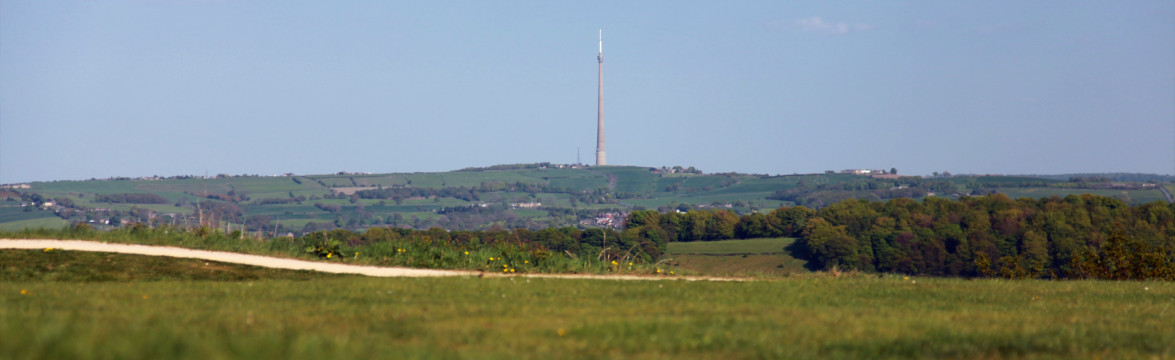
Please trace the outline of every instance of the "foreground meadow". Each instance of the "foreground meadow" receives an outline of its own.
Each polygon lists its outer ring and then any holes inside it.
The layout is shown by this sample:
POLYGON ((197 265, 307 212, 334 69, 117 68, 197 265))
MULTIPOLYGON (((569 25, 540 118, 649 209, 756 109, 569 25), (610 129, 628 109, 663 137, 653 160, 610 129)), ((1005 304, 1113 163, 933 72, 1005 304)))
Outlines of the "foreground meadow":
MULTIPOLYGON (((503 278, 388 279, 261 272, 232 265, 176 260, 192 271, 166 277, 123 276, 104 281, 105 277, 48 270, 5 272, 0 291, 0 353, 4 358, 185 359, 230 358, 589 358, 612 357, 653 358, 895 358, 926 357, 977 358, 1007 357, 1054 358, 1171 358, 1175 350, 1175 284, 1157 282, 1043 281, 974 280, 862 276, 801 275, 783 279, 742 282, 636 281, 503 278), (209 273, 246 271, 247 276, 205 275, 209 273)), ((104 255, 88 261, 124 264, 122 272, 142 271, 142 256, 104 255)), ((8 252, 7 258, 37 258, 36 252, 8 252)))

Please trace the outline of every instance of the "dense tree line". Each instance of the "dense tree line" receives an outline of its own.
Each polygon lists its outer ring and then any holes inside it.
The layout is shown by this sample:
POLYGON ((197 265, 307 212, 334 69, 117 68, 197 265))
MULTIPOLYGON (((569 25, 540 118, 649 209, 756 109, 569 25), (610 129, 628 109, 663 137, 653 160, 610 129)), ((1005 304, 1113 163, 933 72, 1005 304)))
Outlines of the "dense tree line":
POLYGON ((903 198, 880 202, 850 199, 816 210, 801 206, 779 208, 766 214, 756 213, 739 217, 728 211, 691 211, 687 213, 662 213, 647 210, 631 212, 626 229, 654 229, 674 241, 686 241, 785 236, 799 237, 795 247, 799 255, 808 259, 812 267, 820 269, 833 268, 942 276, 1000 276, 1016 278, 1161 278, 1175 280, 1175 204, 1153 203, 1131 207, 1117 199, 1086 194, 1042 199, 1011 199, 1002 194, 979 197, 964 197, 958 200, 931 197, 921 201, 903 198))
POLYGON ((779 208, 766 214, 758 213, 740 216, 729 210, 691 210, 687 212, 672 211, 664 213, 654 210, 641 210, 630 213, 625 224, 625 229, 656 228, 656 231, 664 234, 666 239, 679 242, 790 236, 797 236, 801 234, 807 220, 813 216, 814 211, 803 206, 779 208))
POLYGON ((934 198, 922 200, 898 199, 882 202, 848 200, 817 211, 807 222, 798 244, 816 267, 827 268, 834 266, 846 269, 946 276, 992 276, 1043 278, 1104 277, 1106 272, 1093 269, 1123 269, 1130 266, 1143 266, 1120 258, 1107 262, 1107 256, 1114 257, 1116 249, 1126 247, 1148 259, 1164 259, 1144 266, 1150 270, 1137 273, 1166 274, 1157 277, 1175 280, 1175 206, 1158 202, 1131 207, 1116 199, 1087 194, 1057 198, 1013 200, 1002 194, 979 197, 965 197, 957 201, 934 198))

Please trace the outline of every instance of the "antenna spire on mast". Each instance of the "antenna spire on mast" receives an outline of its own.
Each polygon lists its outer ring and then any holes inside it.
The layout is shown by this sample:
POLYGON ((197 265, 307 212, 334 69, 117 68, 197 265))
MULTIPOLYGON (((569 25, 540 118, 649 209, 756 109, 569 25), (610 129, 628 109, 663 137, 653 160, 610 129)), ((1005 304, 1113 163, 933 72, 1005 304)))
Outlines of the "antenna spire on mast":
POLYGON ((603 103, 603 81, 602 66, 603 62, 602 47, 602 28, 599 31, 599 44, 598 67, 598 111, 597 136, 596 159, 596 165, 601 166, 606 165, 604 126, 603 103))

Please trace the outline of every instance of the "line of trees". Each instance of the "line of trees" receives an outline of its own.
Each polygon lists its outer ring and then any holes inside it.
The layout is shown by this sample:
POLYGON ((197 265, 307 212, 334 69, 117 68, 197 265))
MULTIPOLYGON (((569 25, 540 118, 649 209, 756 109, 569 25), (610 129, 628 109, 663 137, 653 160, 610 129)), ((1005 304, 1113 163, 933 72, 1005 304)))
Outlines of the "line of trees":
POLYGON ((95 201, 99 202, 110 203, 145 204, 165 204, 169 202, 168 200, 156 194, 144 193, 126 193, 122 194, 115 194, 97 195, 95 201))
POLYGON ((353 246, 400 240, 425 243, 444 243, 450 245, 464 246, 480 244, 514 244, 535 249, 544 249, 577 257, 620 260, 638 262, 647 262, 656 261, 665 251, 666 243, 661 239, 643 234, 637 230, 619 232, 609 229, 580 229, 571 227, 547 228, 537 231, 520 228, 509 230, 498 229, 482 231, 449 231, 436 227, 425 230, 418 230, 401 228, 372 227, 361 233, 340 229, 310 233, 303 237, 312 239, 327 237, 345 242, 353 246))
POLYGON ((688 242, 787 236, 792 237, 800 235, 808 219, 814 216, 814 210, 802 206, 778 208, 766 214, 757 213, 741 216, 729 210, 691 210, 687 212, 672 211, 664 213, 654 210, 641 210, 631 212, 625 224, 626 229, 654 228, 665 234, 665 238, 671 241, 688 242))
POLYGON ((1115 278, 1125 273, 1137 274, 1131 278, 1154 278, 1175 279, 1175 205, 1156 202, 1132 207, 1116 199, 1087 194, 1057 198, 1013 200, 1002 194, 979 197, 965 197, 956 201, 933 198, 923 200, 897 199, 884 202, 845 201, 817 211, 806 223, 797 245, 815 267, 947 276, 1001 276, 1013 278, 1115 278), (1118 256, 1127 247, 1137 258, 1118 256))
POLYGON ((988 196, 965 197, 955 200, 931 197, 920 201, 902 198, 881 202, 850 199, 816 210, 800 206, 779 208, 766 214, 756 213, 740 217, 729 211, 691 211, 687 213, 661 213, 649 210, 631 212, 625 229, 657 233, 673 241, 700 241, 745 238, 787 236, 799 238, 795 245, 795 254, 808 260, 810 267, 945 276, 1000 276, 1012 278, 1158 278, 1175 280, 1175 204, 1151 203, 1132 207, 1117 199, 1088 194, 1040 199, 1022 198, 1014 201, 1001 193, 988 196))

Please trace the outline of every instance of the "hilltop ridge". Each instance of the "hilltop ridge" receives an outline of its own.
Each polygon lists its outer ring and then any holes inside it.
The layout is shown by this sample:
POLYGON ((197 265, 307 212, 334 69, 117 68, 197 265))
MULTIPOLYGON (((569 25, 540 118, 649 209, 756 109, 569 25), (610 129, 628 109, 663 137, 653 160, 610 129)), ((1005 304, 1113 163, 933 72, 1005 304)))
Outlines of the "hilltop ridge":
POLYGON ((851 197, 875 201, 893 198, 954 197, 1001 192, 1013 197, 1044 197, 1086 193, 1115 197, 1133 204, 1166 200, 1161 190, 1172 185, 1152 182, 1122 182, 1109 177, 1086 176, 1067 180, 1038 176, 953 176, 925 177, 895 174, 869 175, 833 172, 785 175, 727 173, 707 174, 693 167, 589 166, 577 164, 533 163, 464 168, 456 171, 373 174, 343 171, 320 175, 236 175, 117 178, 101 180, 35 182, 0 187, 0 229, 61 226, 79 222, 102 228, 132 223, 190 225, 202 223, 228 231, 261 232, 269 234, 294 234, 332 228, 361 229, 380 226, 466 230, 495 228, 598 227, 619 227, 628 211, 643 209, 678 211, 721 209, 743 214, 794 205, 819 208, 851 197))

